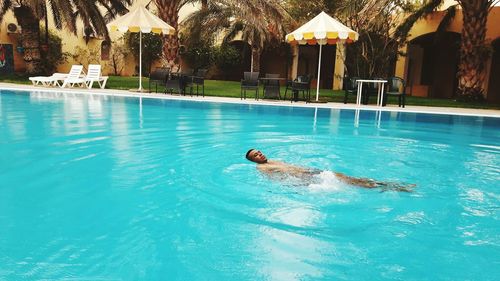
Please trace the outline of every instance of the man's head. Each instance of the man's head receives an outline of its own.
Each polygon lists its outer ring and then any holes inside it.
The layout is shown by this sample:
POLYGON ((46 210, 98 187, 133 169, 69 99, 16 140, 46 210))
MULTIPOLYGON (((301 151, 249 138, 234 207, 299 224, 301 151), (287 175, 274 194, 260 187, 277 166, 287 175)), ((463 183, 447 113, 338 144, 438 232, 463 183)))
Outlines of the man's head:
POLYGON ((246 154, 246 159, 248 159, 250 161, 260 164, 267 163, 267 159, 265 155, 260 151, 255 149, 250 149, 246 154))

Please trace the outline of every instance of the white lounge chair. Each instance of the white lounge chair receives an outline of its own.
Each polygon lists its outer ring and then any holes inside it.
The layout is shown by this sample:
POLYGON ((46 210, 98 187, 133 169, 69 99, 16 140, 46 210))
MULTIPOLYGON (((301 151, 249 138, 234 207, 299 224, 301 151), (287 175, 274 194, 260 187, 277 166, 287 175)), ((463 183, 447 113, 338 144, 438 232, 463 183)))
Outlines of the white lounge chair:
POLYGON ((35 86, 41 85, 44 86, 61 86, 62 81, 69 75, 65 73, 54 73, 53 75, 49 76, 41 76, 29 77, 29 79, 33 84, 35 86))
POLYGON ((81 73, 82 73, 83 67, 82 65, 72 65, 71 69, 67 76, 64 80, 63 84, 59 87, 63 88, 67 86, 65 85, 69 85, 73 88, 76 84, 82 87, 85 85, 85 78, 80 77, 81 73))
POLYGON ((85 82, 86 86, 90 89, 92 88, 94 83, 97 82, 101 89, 104 89, 106 85, 108 78, 108 76, 101 76, 101 65, 91 64, 88 67, 88 71, 86 76, 85 78, 85 82))

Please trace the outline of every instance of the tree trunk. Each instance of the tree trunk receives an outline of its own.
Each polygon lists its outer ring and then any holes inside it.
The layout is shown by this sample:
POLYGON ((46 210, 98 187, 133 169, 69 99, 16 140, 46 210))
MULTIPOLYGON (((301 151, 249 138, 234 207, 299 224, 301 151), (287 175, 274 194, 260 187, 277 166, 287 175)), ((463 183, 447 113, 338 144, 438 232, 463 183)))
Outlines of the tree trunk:
POLYGON ((253 72, 260 72, 260 59, 262 51, 260 48, 251 48, 251 53, 253 65, 253 72))
POLYGON ((178 22, 181 0, 154 0, 159 12, 159 17, 173 27, 175 30, 174 34, 166 36, 163 36, 163 54, 164 58, 169 66, 173 67, 178 66, 179 62, 178 55, 179 48, 178 29, 178 22))
POLYGON ((488 0, 462 0, 460 3, 462 7, 463 17, 463 25, 461 35, 461 40, 460 53, 457 76, 458 80, 458 98, 465 100, 480 100, 484 99, 485 63, 490 55, 485 45, 486 29, 487 18, 490 6, 488 0))
POLYGON ((40 33, 39 20, 35 16, 33 12, 30 7, 24 6, 23 5, 19 7, 14 9, 14 14, 16 18, 18 23, 21 27, 21 34, 22 46, 24 49, 24 54, 23 58, 26 63, 26 73, 30 75, 40 74, 42 71, 41 59, 40 44, 40 33))

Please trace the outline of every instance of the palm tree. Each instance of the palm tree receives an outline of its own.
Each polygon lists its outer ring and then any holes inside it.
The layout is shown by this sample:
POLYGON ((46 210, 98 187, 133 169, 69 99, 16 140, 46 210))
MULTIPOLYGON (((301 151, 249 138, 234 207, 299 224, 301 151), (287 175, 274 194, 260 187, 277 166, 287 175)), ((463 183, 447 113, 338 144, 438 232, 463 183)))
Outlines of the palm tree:
MULTIPOLYGON (((491 9, 499 0, 457 0, 458 4, 462 9, 463 19, 457 76, 458 82, 457 96, 461 99, 468 100, 483 100, 485 74, 485 63, 490 55, 489 49, 486 45, 486 27, 488 15, 491 9)), ((407 19, 403 26, 411 26, 417 20, 429 14, 442 4, 444 0, 431 0, 425 5, 407 19)), ((442 21, 449 22, 451 16, 445 16, 442 21)), ((448 9, 448 13, 454 13, 454 9, 448 9)), ((441 30, 447 24, 440 24, 441 30)), ((409 28, 404 31, 408 32, 409 28)))
POLYGON ((178 31, 179 21, 179 12, 182 7, 188 3, 195 1, 193 0, 151 0, 156 6, 158 10, 158 16, 163 20, 173 27, 175 30, 174 34, 163 36, 163 55, 167 62, 167 63, 172 65, 177 64, 177 59, 179 47, 178 31))
POLYGON ((491 54, 489 50, 485 45, 487 20, 489 12, 496 1, 492 0, 456 0, 462 8, 463 16, 463 25, 461 33, 461 42, 459 54, 459 60, 457 77, 458 79, 458 94, 462 99, 471 100, 483 99, 485 75, 485 63, 491 54))
POLYGON ((177 64, 178 60, 179 46, 180 45, 178 36, 179 18, 179 12, 182 7, 188 3, 192 3, 201 2, 201 10, 206 10, 208 6, 208 0, 151 0, 150 3, 153 2, 157 8, 159 17, 170 25, 176 29, 173 35, 163 36, 163 55, 166 60, 168 64, 172 66, 177 64))
POLYGON ((200 10, 192 15, 184 23, 190 34, 200 37, 207 38, 213 38, 213 35, 221 32, 225 32, 224 43, 228 42, 240 35, 242 40, 250 45, 252 49, 252 62, 251 69, 257 71, 260 69, 260 56, 266 45, 279 44, 283 39, 286 33, 285 25, 291 21, 291 18, 282 6, 280 0, 250 0, 246 1, 214 0, 209 2, 205 9, 200 10))
POLYGON ((65 29, 75 34, 77 30, 76 20, 79 19, 83 21, 85 27, 92 28, 97 34, 109 39, 109 35, 106 26, 106 22, 118 15, 127 12, 126 5, 130 5, 133 0, 96 0, 92 1, 72 0, 0 0, 0 23, 7 11, 12 10, 16 19, 21 27, 21 38, 25 52, 23 57, 26 63, 26 72, 29 74, 36 74, 41 72, 40 31, 40 20, 45 19, 47 15, 47 8, 51 9, 54 22, 57 29, 65 29), (101 8, 105 10, 104 15, 101 11, 101 8))

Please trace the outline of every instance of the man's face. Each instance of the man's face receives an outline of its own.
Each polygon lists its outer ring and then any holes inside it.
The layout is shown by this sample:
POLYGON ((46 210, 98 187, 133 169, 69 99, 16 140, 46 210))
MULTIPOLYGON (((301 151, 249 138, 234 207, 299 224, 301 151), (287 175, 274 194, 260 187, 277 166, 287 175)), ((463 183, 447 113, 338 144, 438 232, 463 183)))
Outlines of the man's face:
POLYGON ((249 160, 260 164, 268 162, 266 157, 261 151, 257 150, 252 150, 249 155, 249 160))

